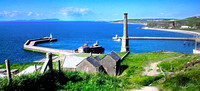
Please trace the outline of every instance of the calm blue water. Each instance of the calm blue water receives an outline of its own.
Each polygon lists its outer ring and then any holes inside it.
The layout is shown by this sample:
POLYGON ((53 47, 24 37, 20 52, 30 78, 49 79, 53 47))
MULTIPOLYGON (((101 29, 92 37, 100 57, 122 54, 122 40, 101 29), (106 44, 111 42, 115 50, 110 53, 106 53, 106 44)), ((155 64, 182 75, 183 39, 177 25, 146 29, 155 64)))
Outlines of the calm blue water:
MULTIPOLYGON (((42 37, 47 36, 51 33, 53 34, 53 37, 59 40, 56 42, 40 44, 38 46, 53 48, 60 49, 75 49, 81 46, 86 43, 91 46, 97 40, 99 41, 99 45, 105 46, 105 53, 109 53, 110 51, 114 51, 119 52, 121 47, 121 42, 117 41, 113 41, 112 39, 116 34, 122 37, 123 28, 123 24, 103 22, 91 22, 81 21, 83 22, 77 21, 68 21, 66 22, 0 22, 0 63, 4 63, 4 59, 9 59, 13 63, 20 63, 29 62, 41 59, 45 57, 45 54, 37 53, 23 50, 23 44, 29 39, 33 39, 42 37)), ((136 53, 156 51, 163 50, 186 53, 191 53, 194 46, 190 45, 191 46, 183 46, 184 41, 180 41, 158 40, 130 40, 130 51, 136 53)), ((142 37, 146 36, 153 37, 193 37, 193 35, 169 32, 151 30, 137 29, 144 25, 132 24, 128 24, 128 36, 135 36, 142 37)))

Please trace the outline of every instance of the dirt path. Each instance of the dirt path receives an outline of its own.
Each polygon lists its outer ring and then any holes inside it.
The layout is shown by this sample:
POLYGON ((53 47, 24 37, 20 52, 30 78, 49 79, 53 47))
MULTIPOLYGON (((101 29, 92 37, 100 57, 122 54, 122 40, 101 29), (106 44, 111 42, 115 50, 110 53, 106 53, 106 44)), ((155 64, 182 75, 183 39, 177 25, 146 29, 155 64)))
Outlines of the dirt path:
MULTIPOLYGON (((156 62, 151 63, 146 67, 144 67, 145 71, 141 74, 144 76, 144 75, 151 76, 156 76, 160 74, 161 73, 156 71, 160 68, 157 67, 158 64, 162 62, 176 59, 181 57, 182 56, 184 55, 179 55, 181 56, 171 58, 167 58, 162 60, 160 60, 156 62)), ((152 86, 146 86, 140 89, 133 89, 130 91, 158 91, 160 90, 156 87, 152 86)))
POLYGON ((158 91, 160 90, 156 87, 152 86, 146 86, 140 89, 134 89, 130 91, 158 91))
POLYGON ((160 74, 161 73, 156 71, 159 69, 157 66, 160 62, 161 64, 161 61, 157 62, 155 62, 150 64, 150 67, 144 67, 145 71, 141 74, 144 76, 144 75, 151 76, 156 76, 160 74))
POLYGON ((176 59, 181 57, 183 55, 180 56, 171 58, 167 58, 159 61, 157 62, 150 63, 149 66, 143 68, 146 70, 142 73, 142 76, 146 75, 149 76, 156 76, 160 74, 161 73, 156 71, 160 68, 157 67, 158 64, 162 62, 176 59))

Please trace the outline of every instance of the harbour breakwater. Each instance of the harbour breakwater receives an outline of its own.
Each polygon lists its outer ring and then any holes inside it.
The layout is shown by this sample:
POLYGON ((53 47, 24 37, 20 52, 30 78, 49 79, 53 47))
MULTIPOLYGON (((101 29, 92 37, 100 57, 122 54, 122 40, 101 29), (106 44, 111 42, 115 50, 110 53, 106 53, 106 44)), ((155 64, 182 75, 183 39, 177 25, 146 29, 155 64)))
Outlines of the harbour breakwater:
POLYGON ((76 52, 73 50, 63 50, 48 48, 41 47, 35 46, 40 43, 51 42, 57 41, 57 39, 56 38, 46 37, 42 37, 42 38, 30 40, 27 40, 25 44, 24 45, 24 49, 27 50, 39 52, 46 53, 50 52, 54 54, 68 55, 72 55, 76 52))

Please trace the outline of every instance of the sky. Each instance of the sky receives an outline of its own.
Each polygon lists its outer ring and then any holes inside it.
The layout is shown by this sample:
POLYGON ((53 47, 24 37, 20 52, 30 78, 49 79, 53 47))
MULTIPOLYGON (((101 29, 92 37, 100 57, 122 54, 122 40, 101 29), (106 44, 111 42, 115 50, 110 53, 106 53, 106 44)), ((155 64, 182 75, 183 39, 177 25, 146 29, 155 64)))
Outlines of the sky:
POLYGON ((200 16, 200 0, 0 0, 0 21, 24 20, 41 19, 50 19, 54 18, 65 21, 107 21, 122 20, 123 18, 123 13, 128 13, 128 18, 130 19, 163 18, 169 18, 182 19, 194 16, 200 16))

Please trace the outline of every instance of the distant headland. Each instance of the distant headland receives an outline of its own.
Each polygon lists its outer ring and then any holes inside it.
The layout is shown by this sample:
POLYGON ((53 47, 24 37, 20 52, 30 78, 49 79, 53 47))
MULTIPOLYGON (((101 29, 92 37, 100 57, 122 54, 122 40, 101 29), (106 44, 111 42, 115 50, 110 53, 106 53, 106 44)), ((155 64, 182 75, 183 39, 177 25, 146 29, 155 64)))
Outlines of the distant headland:
MULTIPOLYGON (((195 17, 191 17, 184 19, 164 19, 160 18, 156 19, 128 19, 128 23, 133 24, 142 24, 146 25, 143 27, 162 29, 169 29, 184 30, 195 31, 200 30, 200 16, 193 16, 195 17)), ((113 21, 113 23, 121 23, 124 21, 122 20, 116 20, 118 21, 113 21)))

